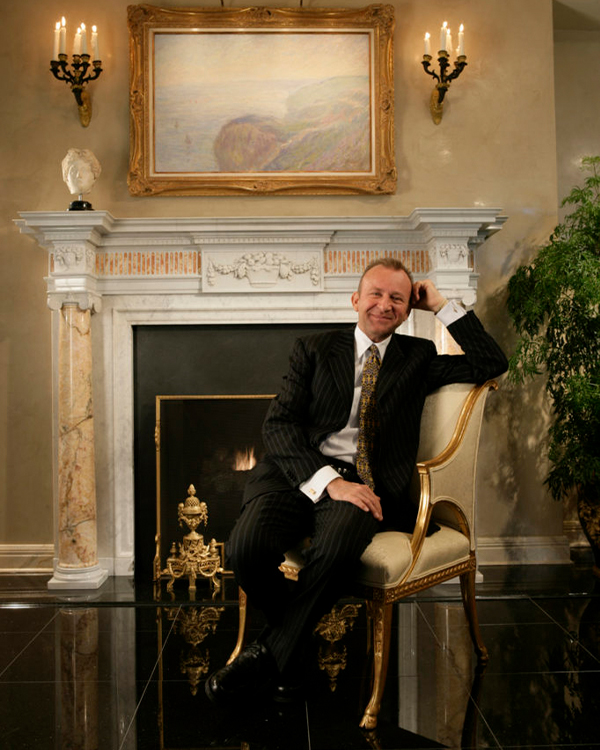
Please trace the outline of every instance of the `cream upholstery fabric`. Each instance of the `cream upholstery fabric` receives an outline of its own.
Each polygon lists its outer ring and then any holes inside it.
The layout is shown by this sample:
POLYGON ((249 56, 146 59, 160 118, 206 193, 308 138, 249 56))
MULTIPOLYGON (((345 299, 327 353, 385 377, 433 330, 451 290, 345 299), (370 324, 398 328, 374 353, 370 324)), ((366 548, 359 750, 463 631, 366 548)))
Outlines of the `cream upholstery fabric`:
MULTIPOLYGON (((393 588, 401 582, 410 566, 412 561, 410 542, 411 534, 389 531, 376 535, 361 557, 361 564, 358 576, 358 583, 383 588, 393 588)), ((415 579, 438 571, 448 566, 468 559, 470 554, 469 541, 463 534, 451 528, 441 527, 439 531, 426 538, 417 562, 407 581, 411 581, 415 579)))
MULTIPOLYGON (((412 563, 411 534, 387 530, 376 535, 361 557, 360 566, 356 580, 359 584, 372 586, 385 589, 394 587, 402 581, 412 563)), ((451 528, 442 526, 439 531, 426 538, 416 565, 406 581, 411 581, 468 559, 470 551, 469 540, 461 533, 451 528)), ((303 566, 302 549, 308 543, 308 539, 304 545, 286 553, 285 565, 298 569, 303 566)))

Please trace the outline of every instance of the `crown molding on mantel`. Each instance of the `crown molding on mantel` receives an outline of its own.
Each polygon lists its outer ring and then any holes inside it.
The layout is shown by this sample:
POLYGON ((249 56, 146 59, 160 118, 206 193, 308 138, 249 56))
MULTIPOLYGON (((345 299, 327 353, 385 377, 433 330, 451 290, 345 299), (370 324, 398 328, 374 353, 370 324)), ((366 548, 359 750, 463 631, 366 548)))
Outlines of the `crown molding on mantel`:
POLYGON ((430 277, 447 297, 459 299, 467 305, 475 304, 477 277, 474 267, 474 250, 507 221, 498 208, 418 208, 406 217, 239 217, 235 218, 173 217, 116 218, 106 211, 58 212, 21 212, 16 224, 23 233, 31 234, 49 253, 48 297, 53 309, 70 300, 98 312, 103 296, 146 293, 165 294, 309 293, 353 290, 357 277, 370 260, 383 255, 397 255, 410 267, 416 278, 430 277))

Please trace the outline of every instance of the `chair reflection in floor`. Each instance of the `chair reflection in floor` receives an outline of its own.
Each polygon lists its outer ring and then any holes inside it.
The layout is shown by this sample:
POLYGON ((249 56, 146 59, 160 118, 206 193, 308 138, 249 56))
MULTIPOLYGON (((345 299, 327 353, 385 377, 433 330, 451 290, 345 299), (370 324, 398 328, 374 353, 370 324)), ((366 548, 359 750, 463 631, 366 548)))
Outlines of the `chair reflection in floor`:
MULTIPOLYGON (((362 555, 358 576, 352 593, 366 600, 370 629, 370 650, 373 661, 371 696, 360 723, 362 729, 374 729, 377 724, 388 665, 392 618, 392 604, 405 597, 459 576, 463 603, 473 644, 480 664, 487 663, 487 651, 481 638, 475 603, 476 547, 475 526, 475 480, 480 431, 487 394, 498 387, 493 380, 482 385, 454 384, 442 387, 428 396, 423 411, 414 487, 415 500, 419 508, 414 533, 387 531, 378 533, 362 555), (439 531, 427 537, 426 533, 431 519, 439 525, 439 531)), ((281 569, 287 578, 296 579, 302 566, 302 549, 288 551, 281 569)), ((245 641, 246 621, 246 595, 240 590, 240 612, 238 640, 230 661, 239 654, 245 641)))

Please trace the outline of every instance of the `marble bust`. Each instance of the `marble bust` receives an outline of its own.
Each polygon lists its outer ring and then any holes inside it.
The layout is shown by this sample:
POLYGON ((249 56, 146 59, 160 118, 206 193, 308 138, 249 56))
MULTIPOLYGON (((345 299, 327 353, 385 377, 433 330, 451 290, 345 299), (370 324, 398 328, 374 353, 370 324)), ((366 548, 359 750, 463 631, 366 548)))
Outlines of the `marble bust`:
POLYGON ((83 200, 82 196, 91 190, 101 172, 101 166, 94 154, 88 149, 69 149, 62 162, 62 169, 63 179, 72 195, 78 195, 78 199, 70 204, 69 210, 91 210, 91 204, 83 200))

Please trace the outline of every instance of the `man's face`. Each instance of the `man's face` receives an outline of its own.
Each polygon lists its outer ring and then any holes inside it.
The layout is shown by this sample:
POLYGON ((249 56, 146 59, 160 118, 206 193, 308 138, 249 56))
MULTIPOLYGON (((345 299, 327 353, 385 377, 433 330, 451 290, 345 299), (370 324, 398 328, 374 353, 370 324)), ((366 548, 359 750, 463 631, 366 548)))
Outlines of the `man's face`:
POLYGON ((410 302, 412 290, 412 286, 409 278, 405 272, 382 266, 375 266, 364 275, 359 291, 354 292, 352 296, 352 303, 354 310, 358 312, 358 326, 372 341, 378 342, 382 341, 395 331, 408 317, 410 310, 410 302))

